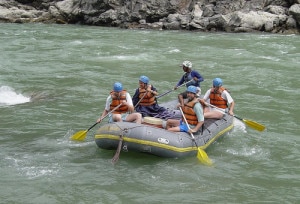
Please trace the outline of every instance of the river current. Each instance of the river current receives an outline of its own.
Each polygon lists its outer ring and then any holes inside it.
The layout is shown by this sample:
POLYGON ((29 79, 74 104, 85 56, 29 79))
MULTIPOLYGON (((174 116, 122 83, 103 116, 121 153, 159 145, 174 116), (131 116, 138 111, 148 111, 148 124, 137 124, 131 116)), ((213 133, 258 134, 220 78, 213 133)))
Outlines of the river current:
MULTIPOLYGON (((0 24, 0 163, 0 203, 178 203, 297 203, 300 199, 299 149, 300 93, 300 35, 278 35, 263 33, 212 33, 144 30, 125 30, 110 28, 70 25, 20 24, 0 24), (213 143, 206 151, 214 165, 211 167, 200 164, 196 157, 177 159, 167 159, 144 154, 121 152, 119 161, 114 166, 110 161, 116 151, 98 149, 93 138, 97 127, 91 130, 83 142, 72 141, 68 138, 80 130, 85 130, 95 123, 104 108, 105 100, 115 81, 120 81, 132 96, 138 85, 139 75, 147 75, 154 86, 162 93, 172 89, 183 73, 180 64, 185 60, 190 60, 194 67, 206 80, 201 83, 202 93, 211 87, 213 78, 220 77, 236 102, 234 111, 237 116, 255 121, 266 126, 266 131, 260 132, 247 126, 241 120, 235 120, 233 131, 213 143)), ((178 90, 158 99, 160 103, 176 98, 178 90)))

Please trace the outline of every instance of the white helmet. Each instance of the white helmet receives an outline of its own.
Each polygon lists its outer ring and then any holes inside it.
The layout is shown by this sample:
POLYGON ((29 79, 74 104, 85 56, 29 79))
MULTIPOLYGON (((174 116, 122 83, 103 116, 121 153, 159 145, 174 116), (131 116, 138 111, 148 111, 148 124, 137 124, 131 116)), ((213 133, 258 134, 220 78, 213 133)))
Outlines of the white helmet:
POLYGON ((190 68, 192 68, 192 63, 189 61, 185 61, 181 64, 184 66, 190 68))

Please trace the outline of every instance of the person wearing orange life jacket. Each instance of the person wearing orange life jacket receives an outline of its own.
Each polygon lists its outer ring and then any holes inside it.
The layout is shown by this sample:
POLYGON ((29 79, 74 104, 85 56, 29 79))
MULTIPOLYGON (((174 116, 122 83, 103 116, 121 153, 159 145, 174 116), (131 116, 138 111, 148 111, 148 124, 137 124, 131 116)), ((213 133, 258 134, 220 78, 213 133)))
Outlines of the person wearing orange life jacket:
POLYGON ((142 117, 140 113, 133 113, 134 109, 131 96, 130 95, 126 90, 123 90, 123 86, 120 82, 116 82, 113 86, 113 90, 111 91, 109 96, 107 97, 106 102, 105 108, 102 114, 98 120, 97 121, 98 123, 101 122, 102 118, 106 115, 112 110, 119 105, 121 106, 115 110, 109 117, 109 122, 120 122, 124 121, 129 122, 135 122, 140 124, 142 121, 142 117))
POLYGON ((214 108, 207 106, 205 107, 204 112, 204 117, 207 118, 212 118, 221 119, 224 115, 225 112, 227 112, 231 115, 234 115, 233 111, 235 103, 233 99, 227 90, 223 87, 223 83, 222 79, 218 78, 214 78, 216 79, 213 79, 213 87, 208 90, 207 91, 204 96, 203 99, 200 99, 200 102, 205 105, 205 103, 209 103, 219 108, 219 109, 214 108))
POLYGON ((165 108, 158 105, 156 100, 157 90, 153 85, 149 84, 150 79, 146 76, 140 76, 139 81, 139 87, 140 88, 136 89, 135 93, 132 98, 135 109, 137 112, 141 113, 143 117, 148 116, 155 117, 159 117, 160 114, 165 112, 166 110, 165 108))
POLYGON ((197 87, 193 86, 189 86, 187 89, 187 97, 188 101, 184 103, 184 105, 182 108, 182 110, 186 119, 188 123, 187 125, 184 120, 184 119, 179 120, 173 119, 169 119, 167 120, 166 129, 170 131, 177 132, 185 132, 194 133, 198 131, 200 129, 204 122, 204 118, 203 111, 201 104, 199 102, 197 95, 198 92, 197 87))

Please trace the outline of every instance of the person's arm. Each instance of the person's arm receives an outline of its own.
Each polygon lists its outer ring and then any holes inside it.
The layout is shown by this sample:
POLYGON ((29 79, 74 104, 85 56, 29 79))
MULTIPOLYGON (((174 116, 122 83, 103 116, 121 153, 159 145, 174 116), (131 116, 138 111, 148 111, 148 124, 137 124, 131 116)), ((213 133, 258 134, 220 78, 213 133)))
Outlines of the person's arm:
POLYGON ((208 101, 210 93, 210 89, 208 90, 207 91, 201 100, 200 98, 199 101, 201 101, 202 104, 204 104, 208 101))
POLYGON ((111 99, 112 101, 111 96, 108 96, 106 100, 106 104, 104 109, 101 115, 97 120, 98 123, 100 123, 105 115, 107 115, 110 109, 111 99))
POLYGON ((131 96, 130 95, 127 91, 126 94, 126 101, 125 101, 122 103, 128 107, 128 111, 132 113, 134 110, 134 108, 131 96))
POLYGON ((104 116, 108 114, 108 111, 105 109, 104 109, 101 116, 97 119, 97 123, 100 123, 102 120, 104 116))
POLYGON ((184 77, 182 76, 180 80, 178 82, 174 88, 175 91, 178 87, 179 86, 183 84, 184 82, 184 77))
POLYGON ((231 115, 235 115, 234 114, 233 112, 235 103, 233 100, 229 105, 229 109, 228 113, 231 115))
POLYGON ((204 81, 204 79, 200 74, 200 73, 195 70, 192 70, 191 75, 195 81, 200 83, 200 82, 204 81))
POLYGON ((147 88, 147 91, 154 95, 155 96, 158 94, 155 87, 149 84, 147 88))
POLYGON ((134 106, 138 103, 139 99, 139 89, 136 89, 135 93, 132 98, 132 101, 134 106))
POLYGON ((228 109, 228 113, 231 115, 234 115, 233 111, 234 109, 235 103, 233 99, 229 93, 227 92, 229 91, 224 90, 223 92, 225 95, 225 101, 226 99, 229 107, 228 109))
POLYGON ((204 119, 203 110, 200 104, 201 103, 196 103, 193 109, 194 109, 195 112, 197 116, 198 121, 197 125, 193 128, 189 130, 190 133, 194 133, 198 131, 200 129, 204 122, 204 119))

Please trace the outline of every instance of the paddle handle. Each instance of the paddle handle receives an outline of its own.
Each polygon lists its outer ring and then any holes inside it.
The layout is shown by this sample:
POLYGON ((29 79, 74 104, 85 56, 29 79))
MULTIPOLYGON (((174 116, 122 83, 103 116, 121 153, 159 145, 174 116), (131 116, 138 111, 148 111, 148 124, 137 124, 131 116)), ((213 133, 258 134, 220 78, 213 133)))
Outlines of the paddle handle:
MULTIPOLYGON (((156 97, 156 99, 157 99, 163 96, 168 94, 173 91, 175 90, 173 89, 170 90, 156 97)), ((179 88, 187 84, 188 83, 189 83, 194 80, 192 79, 189 81, 184 83, 177 87, 178 88, 179 88)))
POLYGON ((170 90, 156 97, 156 99, 157 99, 163 96, 168 94, 169 93, 173 91, 174 90, 170 90))
POLYGON ((178 88, 183 86, 193 81, 193 79, 190 80, 184 83, 177 87, 178 88))

